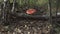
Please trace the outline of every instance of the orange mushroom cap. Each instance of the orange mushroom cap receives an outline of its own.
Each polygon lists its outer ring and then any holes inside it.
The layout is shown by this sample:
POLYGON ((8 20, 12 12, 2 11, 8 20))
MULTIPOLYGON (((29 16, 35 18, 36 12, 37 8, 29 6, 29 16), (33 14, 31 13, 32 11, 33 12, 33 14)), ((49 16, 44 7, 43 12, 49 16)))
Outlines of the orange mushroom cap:
POLYGON ((25 12, 28 14, 30 14, 30 15, 35 13, 36 11, 36 9, 29 9, 25 12))

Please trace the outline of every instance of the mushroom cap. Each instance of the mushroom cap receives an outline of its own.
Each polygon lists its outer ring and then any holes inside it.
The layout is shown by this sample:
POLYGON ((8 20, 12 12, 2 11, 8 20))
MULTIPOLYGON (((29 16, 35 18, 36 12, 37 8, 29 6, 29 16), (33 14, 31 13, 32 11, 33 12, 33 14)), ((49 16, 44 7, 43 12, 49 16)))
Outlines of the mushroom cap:
POLYGON ((34 14, 36 11, 36 9, 29 9, 25 12, 28 14, 34 14))

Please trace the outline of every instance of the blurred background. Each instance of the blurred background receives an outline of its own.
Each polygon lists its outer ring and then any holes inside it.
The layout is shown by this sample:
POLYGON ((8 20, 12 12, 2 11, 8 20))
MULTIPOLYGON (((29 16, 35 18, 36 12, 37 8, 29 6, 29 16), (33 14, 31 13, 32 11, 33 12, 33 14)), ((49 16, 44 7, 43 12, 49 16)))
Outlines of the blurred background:
MULTIPOLYGON (((50 8, 51 8, 51 12, 53 16, 56 15, 56 11, 59 11, 57 13, 60 13, 60 4, 59 4, 60 2, 56 0, 52 0, 50 2, 51 3, 51 7, 50 7, 50 5, 49 5, 49 0, 15 0, 15 3, 14 3, 15 4, 15 6, 13 6, 13 2, 14 2, 14 0, 8 0, 10 2, 8 3, 8 8, 5 9, 5 11, 9 12, 8 11, 11 11, 12 10, 12 7, 15 7, 14 9, 15 9, 14 12, 15 12, 15 14, 14 15, 8 15, 11 16, 12 18, 10 18, 8 20, 9 21, 9 24, 8 23, 5 23, 5 25, 3 25, 4 24, 4 21, 3 24, 0 24, 1 27, 0 27, 0 32, 1 34, 51 34, 51 31, 52 29, 51 28, 53 28, 53 33, 52 34, 54 33, 54 34, 60 34, 60 26, 59 25, 56 25, 57 22, 55 24, 55 21, 53 22, 53 27, 51 23, 49 23, 49 20, 45 21, 44 20, 29 20, 29 19, 23 19, 23 20, 19 20, 18 18, 20 17, 17 17, 15 16, 16 15, 16 12, 20 13, 19 12, 22 12, 28 10, 29 8, 35 8, 36 10, 39 11, 39 12, 36 13, 39 15, 39 14, 44 15, 44 13, 47 13, 45 14, 46 16, 50 16, 50 8), (39 33, 39 32, 43 32, 43 33, 39 33), (39 31, 38 33, 36 32, 39 31), (42 27, 43 29, 41 29, 42 27), (41 31, 39 31, 41 29, 41 31), (5 33, 6 31, 7 33, 5 33), (29 33, 32 32, 32 33, 29 33), (9 5, 9 4, 11 4, 9 5), (12 21, 10 22, 10 21, 12 21), (13 23, 13 22, 15 22, 13 23), (49 28, 47 29, 47 28, 49 28), (36 7, 36 8, 35 7, 36 7), (9 20, 10 20, 10 21, 9 20), (38 24, 39 24, 39 25, 38 24), (13 30, 14 29, 14 30, 13 30), (34 32, 34 33, 33 33, 34 32)), ((3 7, 3 5, 2 5, 4 3, 4 0, 0 0, 0 9, 1 9, 1 7, 3 7), (1 5, 2 5, 2 6, 1 5)), ((0 15, 2 11, 4 10, 4 9, 2 8, 3 10, 1 11, 1 10, 0 10, 0 15)), ((58 24, 60 24, 60 22, 58 24)), ((1 20, 0 21, 1 22, 1 20)), ((19 14, 20 15, 20 14, 19 14)), ((27 14, 28 15, 28 14, 27 14)), ((0 18, 1 18, 1 17, 0 18)), ((60 17, 59 17, 60 18, 60 17)), ((21 18, 20 18, 21 19, 21 18)))

